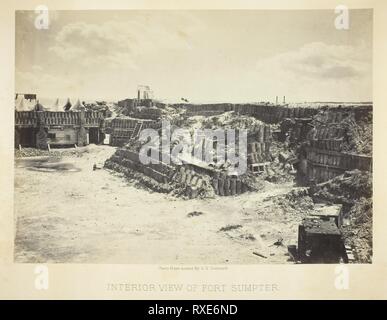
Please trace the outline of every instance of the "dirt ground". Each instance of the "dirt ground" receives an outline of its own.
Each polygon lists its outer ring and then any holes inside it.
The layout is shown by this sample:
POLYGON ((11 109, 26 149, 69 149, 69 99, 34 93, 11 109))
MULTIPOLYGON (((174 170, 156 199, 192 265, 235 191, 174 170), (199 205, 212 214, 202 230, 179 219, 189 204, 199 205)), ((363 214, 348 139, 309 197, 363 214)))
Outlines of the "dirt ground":
POLYGON ((102 168, 104 161, 114 153, 115 148, 108 146, 91 146, 79 149, 79 156, 64 154, 63 158, 51 157, 40 157, 20 158, 15 160, 15 262, 80 263, 210 264, 249 264, 272 263, 293 263, 287 254, 287 244, 297 244, 297 228, 305 213, 291 214, 273 203, 275 196, 286 193, 293 188, 291 184, 276 185, 268 183, 262 192, 244 194, 237 197, 217 197, 213 199, 202 199, 184 200, 138 188, 117 173, 102 168), (284 245, 272 245, 282 237, 284 245), (93 170, 94 163, 101 169, 93 170), (260 253, 262 257, 252 252, 260 253))

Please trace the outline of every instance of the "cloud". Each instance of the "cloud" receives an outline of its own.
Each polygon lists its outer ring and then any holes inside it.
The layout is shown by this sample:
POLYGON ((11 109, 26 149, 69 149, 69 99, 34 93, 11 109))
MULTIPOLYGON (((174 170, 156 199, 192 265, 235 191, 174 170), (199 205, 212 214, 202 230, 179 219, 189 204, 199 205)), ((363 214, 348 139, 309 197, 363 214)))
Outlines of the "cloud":
POLYGON ((275 55, 257 62, 255 71, 257 87, 260 94, 271 93, 272 97, 286 95, 288 101, 368 101, 372 100, 372 66, 371 51, 361 44, 357 46, 335 45, 318 42, 312 42, 294 50, 275 55))
POLYGON ((86 54, 86 52, 83 48, 79 48, 72 46, 56 45, 49 48, 49 50, 53 52, 57 55, 64 60, 68 60, 67 61, 76 59, 80 57, 85 54, 86 54))
POLYGON ((297 50, 292 51, 280 54, 265 60, 258 62, 257 67, 259 71, 267 71, 270 69, 281 73, 288 72, 294 76, 301 78, 308 78, 324 80, 342 80, 362 77, 370 73, 371 69, 371 62, 368 56, 368 51, 363 48, 341 45, 330 45, 320 42, 313 42, 305 45, 297 50))
MULTIPOLYGON (((32 10, 16 10, 15 15, 16 13, 16 18, 20 18, 23 19, 28 26, 34 28, 35 26, 35 21, 40 18, 44 5, 38 5, 32 10)), ((51 11, 49 7, 45 7, 49 10, 47 11, 48 17, 48 21, 49 23, 48 28, 51 28, 51 24, 56 23, 58 23, 60 19, 60 11, 56 10, 52 10, 51 11)))
POLYGON ((66 62, 74 61, 86 67, 101 66, 101 65, 120 68, 137 69, 136 60, 145 55, 151 54, 156 57, 158 52, 164 51, 185 50, 190 50, 190 35, 198 29, 200 25, 192 16, 182 13, 171 13, 167 15, 149 15, 145 13, 139 13, 138 16, 126 21, 107 21, 100 24, 81 22, 75 22, 64 26, 56 36, 55 43, 48 49, 66 62))
POLYGON ((31 69, 35 72, 41 72, 43 69, 44 68, 40 65, 34 64, 36 65, 32 65, 31 69))
MULTIPOLYGON (((128 10, 129 11, 85 12, 61 12, 48 31, 31 30, 30 21, 24 22, 24 15, 18 15, 16 40, 18 45, 17 66, 25 74, 19 74, 15 83, 28 89, 32 84, 35 91, 56 94, 95 97, 101 95, 114 98, 120 98, 134 95, 137 84, 149 84, 155 91, 156 98, 185 96, 202 100, 228 100, 239 101, 274 100, 276 95, 286 95, 287 101, 356 99, 361 100, 372 100, 372 46, 368 29, 356 29, 343 33, 333 33, 328 42, 326 31, 318 29, 309 29, 309 18, 303 22, 304 12, 300 21, 302 29, 286 33, 287 41, 277 35, 284 27, 267 30, 260 28, 262 19, 235 15, 206 12, 180 11, 156 11, 128 10)), ((292 19, 285 19, 285 26, 292 19)))
POLYGON ((71 79, 60 76, 49 74, 42 72, 38 67, 39 71, 35 68, 34 72, 30 72, 16 71, 15 77, 16 81, 15 86, 16 92, 29 93, 36 93, 39 95, 48 95, 50 96, 61 95, 61 91, 63 88, 69 92, 73 92, 77 88, 71 80, 71 79))

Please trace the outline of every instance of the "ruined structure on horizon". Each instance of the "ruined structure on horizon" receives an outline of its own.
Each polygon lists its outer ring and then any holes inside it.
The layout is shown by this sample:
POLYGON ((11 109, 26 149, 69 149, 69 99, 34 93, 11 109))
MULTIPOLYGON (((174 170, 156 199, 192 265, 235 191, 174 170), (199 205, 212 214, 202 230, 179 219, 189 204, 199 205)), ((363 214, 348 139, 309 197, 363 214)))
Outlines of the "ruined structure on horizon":
POLYGON ((104 118, 103 113, 94 111, 87 111, 83 105, 78 101, 73 107, 68 99, 67 104, 61 109, 58 104, 58 100, 53 108, 47 109, 37 100, 36 95, 24 95, 24 99, 16 103, 15 118, 15 148, 24 147, 35 147, 41 149, 46 149, 50 146, 55 147, 72 145, 83 146, 92 143, 100 143, 103 139, 103 134, 101 130, 104 118), (30 100, 30 106, 25 106, 25 99, 32 97, 30 100))
MULTIPOLYGON (((296 159, 291 164, 295 166, 299 174, 305 177, 308 181, 317 183, 326 181, 349 170, 358 169, 368 171, 372 171, 372 154, 369 150, 365 152, 357 150, 352 139, 356 139, 353 134, 358 134, 354 128, 359 121, 372 122, 372 104, 350 106, 300 107, 292 107, 285 105, 277 105, 266 103, 259 104, 176 104, 168 106, 182 115, 174 120, 176 124, 180 124, 195 116, 214 117, 230 112, 236 117, 251 117, 263 122, 254 133, 250 127, 250 138, 248 144, 248 162, 251 172, 260 166, 265 170, 270 169, 260 165, 266 163, 270 163, 274 158, 270 151, 272 142, 286 143, 285 151, 292 149, 296 154, 296 159)), ((134 115, 136 98, 118 103, 128 113, 134 115)), ((128 119, 123 121, 132 122, 130 131, 133 132, 136 125, 136 121, 128 119)), ((166 105, 160 105, 157 109, 160 114, 166 105)))
MULTIPOLYGON (((123 146, 130 142, 137 139, 141 130, 148 128, 159 129, 167 107, 177 112, 180 116, 172 120, 172 124, 179 124, 194 116, 212 117, 221 115, 227 112, 232 112, 235 117, 244 116, 251 117, 261 121, 262 125, 255 128, 255 132, 250 131, 248 146, 248 164, 251 171, 260 171, 268 169, 261 164, 270 163, 273 159, 270 150, 273 139, 297 145, 297 160, 291 163, 310 181, 319 182, 326 181, 348 170, 356 169, 370 171, 372 166, 372 155, 357 153, 352 150, 348 150, 348 133, 352 125, 363 119, 372 119, 372 105, 365 105, 349 107, 340 106, 319 108, 307 107, 292 107, 281 105, 267 104, 178 104, 167 106, 150 98, 149 91, 141 92, 139 89, 137 98, 118 101, 118 109, 121 115, 114 118, 105 118, 101 112, 87 111, 83 107, 73 108, 68 111, 46 111, 37 103, 34 111, 15 111, 15 147, 35 147, 45 149, 48 145, 53 146, 98 144, 103 142, 105 135, 110 135, 110 144, 114 146, 123 146)), ((228 194, 228 191, 219 191, 220 194, 228 194)))

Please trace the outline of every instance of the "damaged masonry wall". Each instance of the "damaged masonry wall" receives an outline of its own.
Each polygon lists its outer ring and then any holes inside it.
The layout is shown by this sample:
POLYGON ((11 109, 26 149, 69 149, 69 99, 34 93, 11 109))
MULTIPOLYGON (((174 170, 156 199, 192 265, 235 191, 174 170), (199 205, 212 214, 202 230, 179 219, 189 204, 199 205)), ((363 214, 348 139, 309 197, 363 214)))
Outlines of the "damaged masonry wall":
MULTIPOLYGON (((309 181, 322 182, 330 179, 348 170, 358 169, 368 171, 372 171, 372 105, 368 104, 353 106, 343 106, 297 107, 267 104, 228 104, 194 105, 188 104, 183 106, 189 116, 195 115, 220 114, 232 110, 240 116, 245 115, 251 116, 264 122, 273 124, 280 123, 282 133, 287 135, 293 147, 298 144, 303 145, 298 155, 301 164, 299 168, 309 181), (370 132, 361 132, 367 127, 370 132), (364 122, 361 127, 357 124, 364 122)), ((256 157, 255 149, 258 153, 265 148, 271 148, 268 144, 254 144, 249 144, 249 159, 250 169, 252 169, 251 164, 266 161, 256 157)), ((268 149, 265 154, 269 154, 268 149)))
POLYGON ((161 127, 161 123, 157 121, 148 119, 140 119, 125 117, 118 117, 120 118, 106 119, 104 123, 104 132, 110 134, 110 145, 115 146, 122 146, 128 142, 132 138, 136 138, 136 136, 140 130, 150 128, 157 129, 161 127))
MULTIPOLYGON (((372 156, 368 153, 364 154, 365 149, 362 144, 367 144, 367 149, 372 150, 372 132, 367 132, 362 129, 370 127, 371 123, 367 123, 362 127, 357 124, 362 120, 355 117, 359 117, 359 112, 335 109, 322 111, 311 120, 312 128, 308 133, 306 141, 302 146, 303 150, 300 154, 300 159, 307 162, 306 174, 309 180, 312 180, 318 183, 329 180, 347 171, 356 169, 364 171, 372 171, 372 156)), ((363 118, 368 119, 369 114, 363 113, 363 118)))
POLYGON ((238 114, 252 116, 267 123, 278 123, 287 118, 297 118, 310 117, 317 113, 317 109, 309 107, 296 107, 296 108, 285 106, 266 103, 258 104, 233 104, 225 103, 223 104, 202 104, 198 105, 192 104, 179 104, 173 106, 182 108, 186 110, 186 116, 191 116, 200 115, 207 116, 218 115, 225 112, 234 111, 238 114))
MULTIPOLYGON (((342 231, 344 235, 344 243, 356 248, 355 255, 360 261, 369 262, 372 255, 372 105, 364 105, 348 107, 337 107, 293 108, 285 106, 216 104, 218 105, 187 105, 170 107, 172 112, 182 111, 183 118, 178 126, 192 130, 206 128, 211 129, 248 128, 247 157, 249 172, 242 176, 228 175, 224 170, 205 164, 186 163, 180 166, 165 164, 161 162, 145 166, 139 162, 138 149, 133 149, 134 141, 121 148, 105 163, 106 167, 123 173, 128 177, 156 191, 192 198, 214 196, 235 196, 244 192, 260 190, 259 182, 269 181, 273 183, 295 182, 311 187, 306 189, 310 201, 326 203, 338 203, 343 205, 343 216, 346 220, 345 224, 340 223, 340 233, 335 226, 335 237, 339 238, 342 231), (260 165, 267 162, 267 173, 254 171, 254 165, 260 165), (367 177, 368 186, 363 182, 362 176, 367 177), (349 192, 342 191, 346 184, 349 192), (358 239, 359 233, 363 239, 358 239)), ((339 239, 332 239, 327 243, 342 243, 339 239)), ((328 225, 324 226, 318 225, 318 231, 327 229, 328 225)), ((297 206, 298 211, 304 210, 297 206)))
POLYGON ((15 111, 15 147, 17 148, 19 145, 29 147, 36 147, 40 149, 47 149, 48 144, 53 145, 69 145, 76 144, 80 146, 88 144, 89 142, 98 143, 100 139, 100 132, 104 121, 102 112, 88 111, 83 110, 79 111, 60 112, 44 111, 15 111))
MULTIPOLYGON (((300 107, 295 107, 287 105, 279 105, 268 103, 244 104, 218 103, 220 104, 178 104, 170 105, 176 108, 181 108, 186 110, 186 116, 190 116, 201 115, 205 116, 218 115, 230 111, 234 111, 237 113, 235 114, 252 116, 266 123, 274 124, 275 123, 279 123, 287 118, 310 118, 317 114, 321 110, 328 107, 327 106, 317 107, 304 106, 300 107)), ((351 110, 355 115, 356 120, 362 117, 372 111, 372 104, 366 104, 360 106, 356 104, 356 108, 350 108, 353 106, 342 106, 332 107, 331 110, 333 109, 345 111, 351 110)), ((330 117, 334 118, 336 116, 332 113, 330 117)))
MULTIPOLYGON (((281 148, 289 148, 295 151, 298 161, 297 169, 299 174, 304 175, 309 182, 313 181, 318 183, 326 181, 348 170, 357 169, 367 171, 372 171, 372 155, 359 153, 359 148, 354 150, 351 146, 358 130, 354 130, 356 123, 368 117, 372 111, 372 107, 366 105, 354 108, 348 107, 326 107, 310 108, 306 107, 294 108, 285 106, 263 105, 236 105, 232 104, 192 105, 174 105, 174 108, 185 108, 189 113, 185 113, 187 127, 196 126, 198 120, 194 116, 205 114, 203 125, 207 128, 220 127, 240 127, 241 120, 264 119, 268 122, 280 121, 280 132, 286 140, 281 148)), ((249 130, 247 156, 249 172, 259 174, 261 170, 270 172, 271 164, 274 159, 270 149, 273 139, 272 131, 276 133, 276 139, 278 139, 279 128, 277 124, 269 124, 261 121, 259 125, 251 123, 247 126, 249 130)), ((244 183, 233 177, 228 177, 221 172, 204 172, 192 163, 188 170, 201 172, 202 177, 206 177, 212 187, 214 193, 220 195, 233 195, 245 192, 248 188, 243 187, 244 183)), ((107 162, 108 166, 114 163, 125 166, 148 176, 160 184, 170 184, 172 177, 180 179, 177 183, 190 187, 190 182, 178 175, 159 176, 158 173, 162 172, 156 168, 144 169, 142 164, 125 163, 124 159, 114 157, 107 162)), ((117 119, 117 121, 129 121, 126 135, 122 135, 119 145, 129 142, 140 121, 156 128, 161 122, 148 120, 148 122, 139 119, 125 120, 117 119)), ((173 171, 183 173, 184 169, 180 172, 177 168, 172 166, 173 171)), ((162 187, 168 192, 173 189, 162 187)), ((363 144, 369 144, 366 139, 363 144)), ((198 186, 194 185, 194 189, 198 186)))
MULTIPOLYGON (((135 129, 141 121, 140 119, 131 119, 117 118, 110 125, 112 132, 120 130, 117 124, 126 125, 126 136, 122 135, 121 145, 126 144, 125 146, 117 150, 116 154, 106 162, 106 167, 122 172, 131 178, 135 178, 154 190, 170 193, 177 189, 179 194, 191 198, 207 196, 217 194, 221 196, 231 196, 260 188, 260 184, 255 183, 253 175, 249 172, 241 176, 235 175, 228 175, 227 169, 228 163, 219 162, 217 153, 212 154, 213 160, 208 163, 194 157, 194 150, 203 148, 209 142, 205 138, 192 141, 192 145, 187 145, 188 154, 184 153, 183 166, 161 163, 145 165, 140 162, 138 154, 142 143, 132 136, 135 129)), ((272 138, 271 127, 252 117, 236 116, 231 112, 219 117, 193 117, 181 122, 180 126, 193 134, 195 129, 236 129, 236 137, 238 141, 238 129, 244 128, 248 129, 247 146, 247 155, 243 155, 252 172, 258 163, 258 170, 272 160, 270 149, 272 138)), ((226 151, 226 146, 215 139, 211 141, 215 150, 219 147, 226 151)), ((238 142, 236 141, 235 151, 239 156, 238 142)), ((154 127, 162 122, 152 122, 154 127)), ((176 108, 168 111, 176 113, 176 108)), ((175 143, 180 143, 172 140, 172 148, 175 143)), ((173 130, 177 127, 172 125, 173 130)))

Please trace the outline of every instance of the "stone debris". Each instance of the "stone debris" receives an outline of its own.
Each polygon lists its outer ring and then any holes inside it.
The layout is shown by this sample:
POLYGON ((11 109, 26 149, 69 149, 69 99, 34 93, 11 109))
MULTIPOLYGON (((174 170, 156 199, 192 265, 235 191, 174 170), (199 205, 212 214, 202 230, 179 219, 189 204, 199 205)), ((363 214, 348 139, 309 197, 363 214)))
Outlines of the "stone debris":
POLYGON ((351 245, 354 249, 355 261, 363 263, 370 263, 372 260, 372 174, 366 171, 354 170, 339 176, 325 183, 314 186, 310 192, 315 201, 329 203, 338 203, 343 205, 343 215, 347 222, 343 224, 342 229, 345 244, 351 245))
POLYGON ((190 217, 188 218, 199 216, 205 214, 202 212, 198 211, 194 211, 189 213, 188 212, 187 217, 190 217))
POLYGON ((64 156, 69 157, 82 157, 85 153, 89 153, 87 148, 67 149, 54 150, 52 149, 50 150, 52 151, 33 148, 22 148, 20 149, 15 149, 14 156, 15 154, 15 158, 32 157, 46 156, 55 157, 60 157, 64 156))
MULTIPOLYGON (((342 230, 346 243, 358 249, 353 249, 355 260, 369 262, 372 255, 371 229, 372 221, 372 185, 370 180, 372 167, 372 106, 322 105, 317 108, 310 108, 306 106, 277 106, 269 104, 207 104, 199 105, 189 104, 161 105, 157 106, 145 99, 144 104, 150 103, 150 107, 139 106, 135 100, 119 102, 118 107, 128 120, 116 120, 120 128, 111 128, 112 132, 125 130, 129 133, 118 138, 120 147, 112 157, 106 161, 105 167, 123 173, 131 180, 152 190, 187 199, 204 198, 213 198, 219 196, 237 196, 247 192, 259 192, 265 190, 266 183, 276 184, 280 185, 290 183, 301 186, 292 189, 289 193, 279 196, 268 197, 275 209, 283 213, 289 219, 296 218, 300 222, 315 210, 315 203, 342 204, 345 216, 352 216, 350 227, 343 226, 342 230), (188 153, 182 154, 183 164, 179 165, 159 162, 143 166, 139 160, 138 154, 142 146, 135 133, 139 125, 158 129, 161 119, 170 121, 172 133, 176 128, 188 129, 192 137, 198 130, 213 129, 223 129, 248 130, 246 159, 249 171, 241 175, 230 174, 226 171, 230 164, 226 162, 219 162, 215 154, 211 155, 212 161, 205 163, 193 159, 193 149, 202 147, 201 142, 186 142, 188 153), (367 213, 367 219, 360 218, 359 213, 363 208, 367 213), (362 233, 363 242, 355 236, 362 233), (122 121, 130 123, 125 125, 122 121)), ((244 230, 241 225, 230 225, 219 229, 234 239, 256 241, 255 233, 244 230)), ((179 137, 171 143, 171 147, 183 142, 183 137, 179 137)), ((277 237, 273 242, 282 245, 287 241, 277 237)), ((239 150, 236 144, 234 152, 239 156, 239 150)), ((188 217, 197 216, 191 212, 188 217)), ((114 121, 108 125, 114 127, 114 121)))

